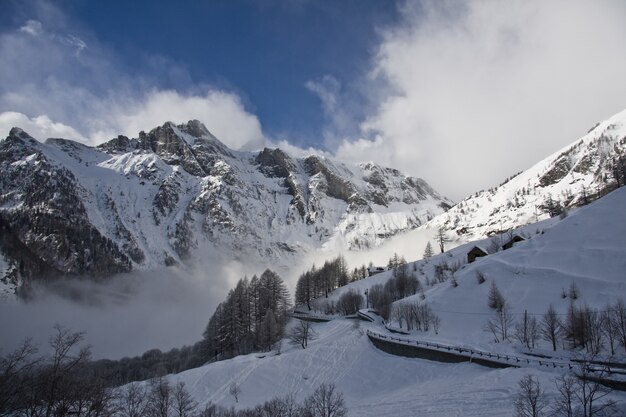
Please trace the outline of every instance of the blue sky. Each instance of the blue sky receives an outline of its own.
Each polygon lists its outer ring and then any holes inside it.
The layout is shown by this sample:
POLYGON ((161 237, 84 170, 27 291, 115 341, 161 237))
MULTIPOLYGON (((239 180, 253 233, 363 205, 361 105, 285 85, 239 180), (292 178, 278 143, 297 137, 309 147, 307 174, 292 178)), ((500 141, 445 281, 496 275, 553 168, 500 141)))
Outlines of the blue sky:
POLYGON ((214 0, 146 1, 36 0, 2 0, 0 19, 0 130, 7 132, 13 125, 22 127, 38 139, 61 135, 95 145, 118 134, 132 136, 170 120, 179 123, 196 117, 231 148, 253 150, 266 146, 279 146, 296 154, 317 152, 349 162, 373 160, 425 179, 443 194, 456 200, 482 188, 488 188, 576 140, 596 123, 626 108, 626 3, 621 0, 509 0, 214 0))
MULTIPOLYGON (((268 135, 286 135, 299 146, 319 145, 325 118, 318 96, 306 87, 307 82, 317 80, 329 74, 341 84, 350 87, 350 82, 367 70, 380 37, 377 29, 395 24, 398 18, 398 9, 395 1, 365 0, 334 1, 226 0, 207 1, 193 0, 155 2, 150 0, 122 1, 63 0, 54 3, 62 17, 51 17, 49 8, 20 0, 9 2, 8 13, 2 15, 3 26, 18 29, 28 20, 35 19, 49 26, 51 30, 75 32, 88 46, 90 36, 114 52, 118 67, 122 72, 154 77, 153 83, 159 88, 169 88, 183 91, 196 89, 203 85, 224 88, 237 93, 247 109, 257 115, 268 135), (178 72, 171 73, 154 67, 159 58, 178 64, 178 72)), ((90 54, 89 45, 81 54, 90 54)))

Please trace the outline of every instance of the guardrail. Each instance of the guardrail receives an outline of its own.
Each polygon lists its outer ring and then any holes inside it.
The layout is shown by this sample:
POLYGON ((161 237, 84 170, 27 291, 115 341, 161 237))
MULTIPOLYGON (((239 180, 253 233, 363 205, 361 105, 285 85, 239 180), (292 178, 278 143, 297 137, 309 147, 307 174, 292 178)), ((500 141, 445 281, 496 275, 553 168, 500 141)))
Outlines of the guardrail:
MULTIPOLYGON (((367 334, 370 338, 374 338, 385 341, 405 345, 434 350, 438 352, 447 353, 453 353, 457 356, 464 358, 467 361, 480 363, 479 359, 486 359, 491 362, 498 362, 504 365, 519 367, 532 365, 537 366, 543 366, 551 368, 573 369, 573 366, 569 363, 553 361, 524 358, 516 356, 486 352, 472 349, 430 342, 427 342, 386 335, 367 330, 367 334)), ((592 372, 597 370, 590 369, 592 372)))
POLYGON ((318 315, 314 314, 297 313, 292 313, 286 314, 290 317, 299 319, 307 321, 320 322, 328 322, 336 318, 331 316, 318 315))

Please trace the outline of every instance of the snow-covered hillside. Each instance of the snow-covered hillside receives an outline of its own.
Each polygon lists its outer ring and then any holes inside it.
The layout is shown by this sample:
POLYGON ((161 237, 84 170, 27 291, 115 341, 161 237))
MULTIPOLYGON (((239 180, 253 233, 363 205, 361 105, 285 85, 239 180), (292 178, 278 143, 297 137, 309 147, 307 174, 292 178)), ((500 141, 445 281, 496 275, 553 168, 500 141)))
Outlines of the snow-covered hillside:
MULTIPOLYGON (((519 379, 528 374, 535 375, 550 399, 557 396, 554 380, 563 370, 529 365, 521 367, 495 370, 472 364, 447 364, 395 356, 377 350, 364 333, 369 328, 386 332, 378 323, 363 323, 357 325, 349 319, 336 319, 330 322, 313 324, 319 337, 311 342, 306 350, 283 343, 281 354, 253 354, 211 364, 169 377, 172 382, 183 381, 201 405, 210 401, 224 406, 241 408, 255 405, 276 396, 292 393, 301 398, 309 394, 322 382, 332 382, 344 393, 350 416, 499 416, 512 415, 519 379), (228 389, 233 382, 241 388, 240 402, 236 404, 228 389)), ((527 350, 514 340, 495 343, 491 334, 484 329, 484 323, 495 314, 486 304, 491 283, 495 283, 508 303, 515 320, 520 320, 525 312, 539 319, 551 303, 562 318, 570 303, 601 310, 609 303, 626 298, 626 223, 622 220, 626 209, 626 186, 588 205, 574 210, 564 219, 552 218, 516 231, 526 238, 509 249, 482 257, 470 264, 465 263, 467 252, 474 246, 486 246, 499 239, 472 242, 431 258, 408 264, 409 271, 414 271, 424 286, 424 293, 394 302, 398 304, 412 302, 427 303, 442 320, 438 333, 414 331, 404 338, 524 356, 527 350), (425 280, 433 281, 436 265, 452 266, 445 281, 428 286, 425 280), (577 299, 563 298, 573 282, 578 288, 577 299), (477 278, 477 270, 485 276, 486 281, 480 284, 477 278)), ((333 291, 326 300, 335 302, 345 291, 356 290, 363 294, 365 289, 391 278, 393 272, 389 271, 350 284, 333 291)), ((553 355, 549 342, 540 341, 534 352, 553 355)), ((626 394, 617 392, 612 395, 622 411, 626 402, 626 394)), ((554 356, 566 358, 573 354, 560 344, 554 356)), ((622 360, 626 357, 621 346, 615 359, 622 360)))
POLYGON ((167 123, 133 139, 121 136, 95 148, 65 139, 49 139, 43 144, 16 127, 0 145, 0 220, 4 232, 0 248, 11 265, 13 278, 19 275, 75 274, 104 275, 136 269, 152 269, 181 262, 190 257, 217 253, 263 265, 289 265, 302 254, 325 245, 345 249, 361 249, 376 246, 395 234, 417 227, 444 211, 449 203, 422 180, 370 163, 352 166, 314 155, 295 159, 278 149, 266 149, 258 153, 230 151, 197 120, 183 125, 167 123))
MULTIPOLYGON (((495 313, 486 305, 490 286, 494 281, 508 303, 515 320, 523 316, 525 312, 540 319, 551 303, 560 315, 565 315, 572 299, 563 296, 575 282, 579 292, 576 305, 584 305, 601 310, 619 299, 626 301, 626 223, 623 218, 626 211, 626 187, 622 187, 589 205, 575 209, 564 219, 552 218, 517 229, 515 233, 526 238, 509 249, 478 258, 473 263, 467 264, 467 254, 475 245, 484 248, 507 242, 507 234, 465 244, 433 257, 408 264, 408 270, 416 274, 424 289, 423 294, 417 294, 395 303, 414 302, 427 303, 443 320, 438 336, 432 333, 419 333, 421 339, 491 350, 509 349, 515 346, 493 343, 493 337, 484 330, 485 323, 495 313), (425 281, 434 282, 438 266, 442 265, 447 281, 429 286, 425 281), (481 284, 476 277, 479 271, 487 280, 481 284), (455 288, 452 284, 452 277, 459 284, 455 288)), ((345 291, 355 290, 362 294, 373 285, 386 282, 393 276, 391 270, 337 289, 330 294, 327 301, 336 302, 345 291)))
MULTIPOLYGON (((252 354, 208 365, 167 377, 173 384, 182 381, 201 406, 210 401, 226 407, 244 408, 254 406, 274 397, 292 393, 300 400, 310 394, 322 383, 334 383, 344 396, 350 417, 411 417, 416 415, 438 417, 450 416, 499 417, 512 415, 514 398, 517 388, 517 381, 530 371, 525 369, 492 370, 471 364, 447 364, 392 356, 376 349, 365 335, 366 323, 355 329, 353 321, 344 319, 313 325, 319 337, 311 342, 305 351, 298 346, 285 345, 279 356, 273 352, 266 355, 252 354), (229 388, 234 381, 241 389, 238 404, 229 393, 229 388)), ((543 385, 549 387, 555 374, 530 370, 539 376, 543 385)))
POLYGON ((460 202, 447 212, 434 219, 422 227, 436 230, 442 227, 447 231, 447 236, 457 244, 487 237, 491 234, 532 223, 549 216, 544 209, 548 199, 559 202, 565 207, 572 207, 602 195, 615 188, 617 183, 623 186, 626 175, 626 109, 605 121, 599 123, 584 136, 571 144, 549 156, 532 167, 494 188, 478 192, 460 202))

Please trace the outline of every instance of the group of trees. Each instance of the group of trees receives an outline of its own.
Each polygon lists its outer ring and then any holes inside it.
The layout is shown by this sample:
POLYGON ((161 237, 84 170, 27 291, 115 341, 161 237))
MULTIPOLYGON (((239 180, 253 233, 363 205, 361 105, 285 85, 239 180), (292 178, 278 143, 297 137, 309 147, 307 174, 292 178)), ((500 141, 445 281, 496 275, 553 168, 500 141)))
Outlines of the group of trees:
POLYGON ((32 417, 64 417, 70 415, 90 417, 110 416, 112 412, 114 392, 106 386, 103 380, 89 365, 90 349, 81 345, 83 334, 55 325, 55 332, 49 339, 50 354, 40 356, 36 347, 29 339, 15 350, 0 359, 0 416, 22 415, 32 417))
POLYGON ((397 320, 400 328, 403 328, 405 323, 408 331, 414 330, 425 331, 429 331, 431 327, 437 334, 441 323, 440 317, 426 304, 415 301, 416 302, 405 302, 394 304, 392 309, 391 318, 393 320, 397 320))
POLYGON ((586 306, 577 306, 575 301, 578 297, 578 290, 575 284, 571 286, 568 295, 571 299, 567 313, 563 315, 558 314, 551 304, 544 314, 539 317, 525 312, 521 314, 519 320, 515 320, 507 301, 501 293, 493 281, 488 294, 488 306, 494 310, 494 315, 486 322, 485 329, 492 333, 496 342, 508 340, 511 335, 527 348, 534 348, 539 338, 549 342, 554 352, 561 341, 565 342, 573 349, 584 349, 587 353, 595 355, 607 348, 611 355, 615 354, 616 347, 620 345, 626 350, 626 305, 621 299, 612 304, 607 304, 600 310, 586 306))
POLYGON ((350 282, 347 264, 344 257, 340 256, 330 261, 326 261, 321 268, 313 267, 300 276, 296 284, 295 295, 295 300, 297 305, 302 305, 307 304, 311 310, 310 303, 311 300, 321 296, 328 297, 328 293, 339 287, 346 285, 350 282))
POLYGON ((616 346, 621 345, 626 351, 626 306, 622 300, 619 300, 613 304, 608 304, 601 310, 593 309, 586 305, 579 307, 572 302, 569 307, 563 323, 559 323, 561 331, 559 332, 569 341, 571 348, 584 348, 588 354, 599 354, 608 344, 609 352, 614 355, 616 346))
POLYGON ((158 349, 151 349, 138 356, 130 358, 126 357, 117 360, 103 359, 92 362, 90 366, 94 371, 103 378, 107 386, 121 385, 129 382, 145 380, 173 373, 177 373, 203 365, 207 360, 207 352, 203 342, 199 341, 193 345, 176 348, 163 352, 158 349))
POLYGON ((602 378, 606 375, 606 371, 592 368, 590 360, 584 360, 572 372, 555 378, 554 383, 557 390, 556 396, 549 397, 543 389, 537 378, 527 374, 518 383, 519 387, 514 403, 515 417, 578 417, 611 416, 615 415, 616 409, 614 401, 605 397, 612 392, 610 388, 600 383, 602 378))
POLYGON ((377 284, 371 287, 368 292, 368 297, 370 305, 379 312, 383 318, 387 320, 390 318, 391 306, 394 301, 416 294, 422 288, 420 282, 414 273, 405 262, 397 265, 393 271, 392 276, 385 284, 377 284))
POLYGON ((212 404, 207 405, 201 412, 193 414, 189 414, 190 417, 346 417, 347 411, 342 393, 338 391, 333 384, 327 384, 323 383, 308 397, 300 404, 292 394, 281 397, 274 398, 254 408, 238 410, 222 407, 212 404))
POLYGON ((203 337, 204 346, 208 360, 224 359, 258 350, 270 350, 283 336, 287 318, 286 314, 290 304, 290 299, 288 291, 282 279, 274 272, 268 269, 259 277, 254 276, 250 281, 246 278, 239 280, 235 288, 229 292, 225 301, 219 304, 207 325, 203 337))
MULTIPOLYGON (((172 384, 166 377, 154 378, 145 383, 132 383, 119 388, 108 387, 105 380, 90 363, 90 348, 82 346, 83 334, 55 325, 55 331, 49 340, 50 355, 39 355, 36 347, 29 339, 12 352, 0 358, 0 416, 57 417, 272 417, 343 417, 347 412, 342 394, 331 384, 322 384, 300 404, 291 395, 281 398, 276 398, 254 408, 236 411, 210 404, 201 409, 183 383, 172 384)), ((241 395, 241 388, 236 391, 241 395)))

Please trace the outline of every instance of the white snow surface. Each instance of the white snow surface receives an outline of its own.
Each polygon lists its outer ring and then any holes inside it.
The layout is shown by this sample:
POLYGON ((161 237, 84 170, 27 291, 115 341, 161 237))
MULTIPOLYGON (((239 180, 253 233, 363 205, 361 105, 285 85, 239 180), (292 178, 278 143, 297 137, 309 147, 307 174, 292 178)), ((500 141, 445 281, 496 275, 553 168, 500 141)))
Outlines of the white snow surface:
MULTIPOLYGON (((390 355, 376 349, 364 333, 369 328, 382 332, 387 331, 377 323, 362 323, 358 326, 349 319, 337 319, 330 322, 313 324, 318 337, 305 349, 282 342, 282 353, 252 354, 208 365, 168 377, 174 382, 183 381, 200 404, 211 402, 230 407, 241 408, 254 406, 273 397, 293 393, 301 400, 323 382, 332 382, 344 393, 350 416, 512 416, 518 381, 527 374, 535 375, 550 399, 556 396, 554 380, 562 371, 529 367, 494 370, 473 364, 447 364, 390 355), (240 403, 235 403, 228 390, 233 381, 241 387, 240 403)), ((453 287, 450 280, 426 288, 424 301, 417 295, 396 302, 418 301, 427 304, 443 319, 439 333, 414 331, 405 338, 473 348, 490 352, 513 353, 521 356, 526 351, 516 342, 493 343, 491 335, 483 330, 484 323, 494 313, 487 307, 487 296, 491 282, 495 282, 518 320, 526 309, 528 314, 542 315, 551 303, 562 315, 570 303, 598 309, 619 299, 626 299, 626 223, 622 220, 626 209, 626 188, 621 188, 591 204, 572 211, 565 220, 551 219, 517 230, 528 239, 517 243, 509 250, 497 252, 462 266, 454 274, 459 286, 453 287), (577 300, 563 299, 561 295, 573 282, 579 287, 579 296, 577 300), (487 281, 480 285, 475 277, 478 269, 486 275, 487 281)), ((460 246, 431 258, 408 264, 423 284, 426 276, 433 277, 434 265, 445 262, 462 264, 467 252, 477 243, 487 246, 492 242, 486 240, 460 246)), ((335 291, 325 300, 336 301, 343 292, 351 290, 363 291, 372 285, 385 282, 392 276, 389 271, 350 284, 335 291)), ((560 348, 554 355, 547 342, 541 340, 535 351, 567 358, 573 354, 560 348)), ((611 395, 623 412, 626 402, 626 393, 616 392, 611 395)), ((618 349, 617 360, 626 360, 626 356, 618 349)))

